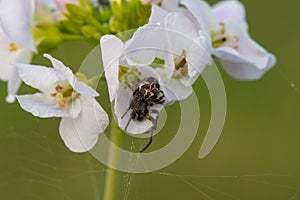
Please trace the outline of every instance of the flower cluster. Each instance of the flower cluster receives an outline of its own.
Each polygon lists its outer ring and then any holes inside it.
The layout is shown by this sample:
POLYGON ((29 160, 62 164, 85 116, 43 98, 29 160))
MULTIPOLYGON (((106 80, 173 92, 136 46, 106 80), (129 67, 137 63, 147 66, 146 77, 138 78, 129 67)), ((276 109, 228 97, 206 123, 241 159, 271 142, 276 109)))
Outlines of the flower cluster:
POLYGON ((250 37, 247 30, 248 26, 245 20, 245 10, 243 6, 240 2, 235 0, 223 1, 211 7, 204 1, 200 0, 163 0, 159 5, 153 4, 149 22, 135 31, 133 36, 124 43, 118 37, 111 35, 106 35, 101 38, 101 42, 102 56, 110 94, 110 100, 115 101, 114 108, 118 121, 119 125, 122 129, 134 134, 142 133, 150 129, 149 123, 134 123, 126 129, 125 126, 128 118, 122 117, 128 106, 132 97, 132 91, 124 84, 124 80, 134 85, 144 77, 156 77, 163 88, 166 100, 164 105, 168 105, 173 102, 185 99, 192 93, 192 85, 197 79, 203 70, 210 65, 212 57, 215 57, 229 74, 235 78, 245 80, 254 80, 259 78, 269 69, 275 64, 275 57, 260 46, 254 41, 250 37), (135 79, 128 80, 128 77, 132 77, 133 72, 135 72, 135 79))
POLYGON ((213 6, 202 0, 137 0, 121 1, 113 0, 108 4, 104 1, 63 0, 1 0, 0 5, 0 52, 1 66, 0 79, 8 82, 8 91, 7 102, 14 102, 16 97, 22 108, 35 116, 43 118, 54 117, 62 117, 59 132, 67 147, 74 152, 82 152, 90 150, 97 142, 98 134, 104 132, 109 122, 107 114, 95 99, 99 94, 91 87, 93 82, 80 72, 75 74, 60 61, 47 54, 43 55, 51 61, 53 68, 29 64, 35 53, 48 53, 66 40, 86 40, 95 44, 100 44, 103 64, 111 102, 114 102, 114 111, 120 128, 132 134, 138 134, 150 131, 152 137, 161 110, 166 106, 189 97, 193 90, 192 86, 204 70, 216 59, 221 63, 226 72, 236 79, 245 80, 255 80, 261 78, 276 62, 275 56, 266 50, 252 39, 249 35, 244 6, 237 0, 222 1, 213 6), (22 81, 41 91, 31 95, 16 95, 22 81), (133 32, 127 32, 130 37, 116 37, 117 34, 134 28, 138 28, 133 32))

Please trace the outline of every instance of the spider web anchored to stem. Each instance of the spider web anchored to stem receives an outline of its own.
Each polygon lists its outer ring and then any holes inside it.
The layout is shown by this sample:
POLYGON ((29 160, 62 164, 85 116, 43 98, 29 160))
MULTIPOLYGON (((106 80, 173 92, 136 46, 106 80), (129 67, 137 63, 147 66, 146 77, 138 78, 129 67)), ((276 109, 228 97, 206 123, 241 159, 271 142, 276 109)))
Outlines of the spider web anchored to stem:
MULTIPOLYGON (((293 200, 300 199, 300 175, 297 149, 293 147, 299 144, 295 138, 290 139, 295 143, 282 139, 277 144, 288 143, 288 147, 283 156, 279 152, 284 150, 265 152, 261 151, 259 144, 256 145, 261 154, 269 156, 276 155, 274 159, 265 162, 261 160, 257 161, 258 156, 251 157, 243 155, 244 159, 235 159, 241 157, 229 157, 234 153, 230 151, 237 148, 235 143, 231 144, 233 149, 228 148, 227 138, 230 133, 226 132, 223 136, 212 156, 202 160, 197 159, 197 154, 201 140, 195 143, 183 157, 173 164, 162 170, 146 174, 133 174, 117 172, 119 178, 117 198, 122 200, 159 199, 219 199, 223 200, 230 199, 288 199, 293 200), (255 171, 255 173, 249 173, 244 171, 255 171), (244 161, 248 164, 243 165, 244 161), (255 162, 254 166, 251 162, 255 162)), ((6 115, 1 115, 0 154, 0 199, 60 199, 64 200, 75 199, 102 199, 106 173, 108 172, 107 167, 98 162, 89 153, 81 154, 72 153, 65 147, 58 134, 58 119, 49 119, 43 120, 33 117, 29 114, 22 112, 14 116, 7 114, 11 112, 18 112, 19 107, 15 105, 4 107, 4 102, 0 102, 0 106, 6 115), (22 123, 25 118, 27 123, 22 123)), ((131 150, 136 150, 144 145, 145 140, 129 144, 131 150)), ((247 146, 238 148, 243 153, 251 151, 247 146)), ((249 141, 245 142, 240 137, 235 140, 243 142, 242 146, 246 146, 249 141)), ((133 167, 139 160, 129 160, 133 167)), ((159 137, 155 137, 156 144, 159 137)), ((281 149, 277 145, 275 149, 281 149)), ((271 142, 268 147, 272 146, 271 142)))
POLYGON ((192 174, 170 173, 164 170, 163 170, 146 174, 138 174, 121 173, 122 179, 121 191, 119 199, 127 200, 128 199, 184 199, 206 199, 210 200, 215 199, 231 199, 235 200, 246 199, 288 199, 293 200, 300 199, 300 175, 288 174, 273 174, 269 173, 253 174, 225 175, 206 175, 192 174))

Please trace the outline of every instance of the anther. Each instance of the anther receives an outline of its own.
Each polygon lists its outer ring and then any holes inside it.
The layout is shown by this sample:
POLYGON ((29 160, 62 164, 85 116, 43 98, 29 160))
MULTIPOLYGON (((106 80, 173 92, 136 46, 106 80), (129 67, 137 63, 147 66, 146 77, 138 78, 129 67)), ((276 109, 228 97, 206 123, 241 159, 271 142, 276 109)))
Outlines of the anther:
POLYGON ((55 88, 56 91, 59 92, 63 89, 63 87, 59 85, 58 84, 55 88))

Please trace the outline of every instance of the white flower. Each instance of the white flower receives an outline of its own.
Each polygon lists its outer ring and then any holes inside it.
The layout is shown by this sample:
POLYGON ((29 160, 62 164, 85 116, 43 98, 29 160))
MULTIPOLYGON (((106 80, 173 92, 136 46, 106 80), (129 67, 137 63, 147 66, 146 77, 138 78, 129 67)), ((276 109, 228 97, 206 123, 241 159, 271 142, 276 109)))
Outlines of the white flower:
POLYGON ((205 67, 211 62, 210 51, 210 41, 207 34, 198 31, 193 21, 182 12, 170 12, 155 5, 153 5, 150 19, 150 23, 138 29, 130 40, 126 43, 126 56, 128 63, 135 66, 144 65, 149 65, 158 58, 164 61, 164 64, 155 69, 160 75, 165 85, 173 94, 173 100, 175 101, 187 98, 192 92, 192 85, 199 76, 205 67))
POLYGON ((108 124, 108 117, 106 113, 94 98, 99 95, 96 91, 85 83, 78 80, 71 70, 58 60, 53 58, 48 54, 43 55, 51 61, 54 68, 50 68, 42 66, 15 63, 14 65, 17 69, 19 75, 25 83, 41 91, 42 92, 30 95, 24 95, 16 96, 22 108, 36 116, 43 118, 54 117, 62 117, 59 129, 60 134, 64 142, 69 149, 75 152, 84 152, 90 150, 96 143, 98 138, 98 134, 103 132, 106 128, 108 124))
POLYGON ((16 71, 11 64, 14 62, 26 63, 30 63, 33 55, 31 51, 25 49, 10 41, 10 40, 0 28, 0 57, 1 61, 0 70, 0 80, 9 82, 8 83, 8 94, 6 100, 7 102, 11 103, 15 101, 15 95, 17 92, 21 84, 21 80, 18 76, 17 72, 16 71))
MULTIPOLYGON (((130 118, 130 112, 126 113, 126 111, 129 107, 133 92, 128 86, 128 84, 134 87, 138 81, 144 78, 151 77, 156 78, 161 85, 161 89, 165 94, 165 102, 169 102, 168 90, 161 84, 163 83, 158 74, 154 69, 146 65, 136 68, 128 64, 125 59, 123 54, 124 50, 124 43, 120 39, 115 36, 111 35, 106 35, 101 38, 100 45, 101 43, 102 58, 110 97, 110 101, 113 102, 114 100, 114 111, 118 120, 119 127, 124 130, 130 118)), ((138 134, 143 133, 149 130, 153 125, 152 121, 144 119, 143 121, 131 120, 126 130, 128 132, 134 134, 138 134)), ((163 108, 164 104, 160 104, 153 106, 150 108, 159 111, 163 108)))
POLYGON ((32 25, 35 12, 44 5, 49 6, 53 9, 54 0, 21 0, 23 1, 15 0, 2 0, 0 3, 0 48, 1 46, 0 57, 1 63, 0 70, 0 80, 8 82, 8 95, 6 99, 7 102, 12 103, 15 101, 15 96, 21 84, 21 80, 18 76, 16 71, 11 65, 12 62, 26 63, 30 63, 34 52, 36 52, 36 50, 31 31, 31 25, 32 25))
POLYGON ((27 49, 32 51, 36 51, 36 50, 31 32, 31 26, 34 18, 35 2, 34 0, 1 0, 0 5, 0 26, 11 41, 27 49))
POLYGON ((181 0, 180 3, 186 7, 193 15, 197 20, 200 25, 202 30, 206 31, 211 37, 214 56, 219 59, 225 70, 234 77, 238 79, 244 79, 251 80, 258 79, 275 64, 276 58, 253 40, 251 38, 248 33, 248 26, 245 17, 245 10, 242 4, 238 1, 234 0, 222 1, 212 7, 209 6, 205 1, 199 0, 181 0))

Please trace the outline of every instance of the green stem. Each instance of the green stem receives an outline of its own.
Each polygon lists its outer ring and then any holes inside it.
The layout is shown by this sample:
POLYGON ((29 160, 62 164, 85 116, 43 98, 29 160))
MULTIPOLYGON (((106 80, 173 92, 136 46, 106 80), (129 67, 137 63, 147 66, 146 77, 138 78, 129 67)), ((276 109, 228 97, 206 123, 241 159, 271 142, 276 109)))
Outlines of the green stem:
MULTIPOLYGON (((106 172, 106 177, 105 181, 104 194, 103 199, 106 200, 114 200, 116 199, 118 183, 118 171, 111 168, 108 168, 106 172)), ((116 123, 112 122, 111 129, 110 138, 111 142, 118 146, 122 145, 123 138, 123 134, 124 134, 118 127, 116 123)), ((109 163, 114 166, 118 164, 119 160, 119 154, 117 150, 111 145, 108 152, 109 156, 109 163)))

